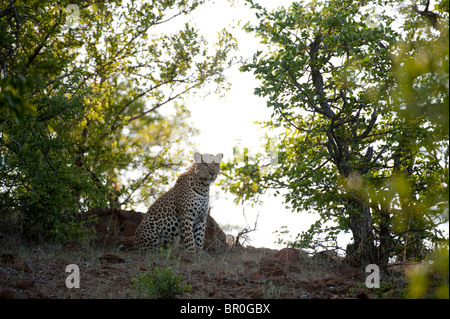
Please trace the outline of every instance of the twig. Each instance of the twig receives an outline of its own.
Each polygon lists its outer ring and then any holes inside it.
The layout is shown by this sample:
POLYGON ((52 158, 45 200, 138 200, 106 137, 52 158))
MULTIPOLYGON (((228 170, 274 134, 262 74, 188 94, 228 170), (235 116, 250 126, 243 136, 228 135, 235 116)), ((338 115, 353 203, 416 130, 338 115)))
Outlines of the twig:
POLYGON ((257 224, 259 216, 259 211, 258 214, 256 217, 256 219, 253 228, 251 229, 247 227, 240 231, 237 235, 233 245, 231 249, 230 250, 234 249, 234 248, 239 246, 241 247, 244 245, 240 243, 240 239, 243 238, 244 238, 244 242, 248 240, 247 234, 248 234, 256 230, 257 228, 257 224))
POLYGON ((41 90, 44 89, 52 84, 57 81, 67 77, 73 74, 73 71, 66 73, 50 81, 40 88, 36 88, 36 89, 32 94, 31 92, 31 96, 37 93, 41 90))

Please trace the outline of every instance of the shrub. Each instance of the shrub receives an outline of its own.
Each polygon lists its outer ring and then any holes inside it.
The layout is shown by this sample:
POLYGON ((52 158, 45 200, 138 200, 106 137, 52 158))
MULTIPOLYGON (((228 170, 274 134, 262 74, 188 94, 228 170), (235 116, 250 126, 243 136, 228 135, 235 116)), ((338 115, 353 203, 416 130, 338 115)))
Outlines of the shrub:
POLYGON ((132 276, 132 287, 136 287, 139 292, 139 294, 148 298, 161 299, 175 299, 177 294, 191 291, 191 286, 186 284, 181 284, 183 277, 181 274, 175 274, 170 266, 165 267, 157 267, 149 272, 136 277, 132 276))

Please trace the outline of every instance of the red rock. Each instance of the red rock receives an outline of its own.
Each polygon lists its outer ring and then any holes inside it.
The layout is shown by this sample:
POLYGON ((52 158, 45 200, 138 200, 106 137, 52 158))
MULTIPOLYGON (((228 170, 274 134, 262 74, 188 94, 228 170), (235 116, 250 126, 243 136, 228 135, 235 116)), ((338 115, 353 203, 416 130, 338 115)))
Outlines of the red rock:
POLYGON ((14 290, 12 289, 4 288, 0 288, 0 299, 17 299, 21 298, 20 294, 14 290))
MULTIPOLYGON (((129 246, 130 241, 134 236, 137 228, 144 217, 144 213, 137 212, 132 210, 128 211, 124 210, 108 208, 99 208, 86 212, 86 220, 90 216, 96 216, 97 221, 92 225, 96 232, 96 243, 104 248, 109 248, 113 246, 122 245, 129 246), (131 239, 123 239, 129 237, 131 239)), ((204 245, 204 249, 211 252, 226 251, 229 247, 226 240, 226 236, 213 218, 208 214, 204 245)))
POLYGON ((271 276, 286 276, 286 269, 279 265, 279 264, 276 264, 262 268, 261 269, 266 275, 271 276))
POLYGON ((127 248, 134 248, 135 236, 130 236, 128 237, 122 238, 118 240, 119 245, 122 245, 127 248))
POLYGON ((270 256, 263 256, 260 261, 261 262, 261 266, 269 266, 277 263, 278 261, 278 259, 274 257, 270 256))
POLYGON ((267 279, 265 274, 261 271, 257 271, 257 272, 252 273, 248 275, 248 280, 251 282, 258 282, 265 281, 267 279))
POLYGON ((21 259, 17 254, 13 253, 5 252, 7 253, 2 253, 0 256, 0 262, 7 264, 13 264, 21 261, 21 259))
POLYGON ((215 278, 217 280, 225 280, 229 277, 226 275, 216 275, 215 278))
POLYGON ((285 276, 286 274, 286 267, 281 264, 278 259, 274 257, 265 256, 261 258, 261 267, 259 270, 267 276, 285 276))
POLYGON ((140 262, 139 262, 137 265, 139 269, 139 270, 143 271, 147 271, 148 269, 146 265, 144 263, 140 262))
POLYGON ((282 262, 287 263, 291 263, 298 262, 300 258, 301 254, 299 250, 292 248, 284 248, 276 253, 274 257, 275 258, 276 258, 282 262))
POLYGON ((16 282, 15 287, 15 288, 23 290, 31 288, 34 284, 34 280, 23 279, 20 279, 16 282))
POLYGON ((24 261, 21 257, 14 253, 4 253, 0 255, 0 262, 8 265, 12 268, 21 271, 28 273, 32 273, 32 269, 28 262, 24 261))
POLYGON ((229 249, 227 242, 227 238, 225 234, 214 219, 209 215, 207 217, 207 222, 205 234, 204 246, 204 250, 212 252, 225 251, 229 249))
POLYGON ((123 258, 117 255, 108 253, 100 257, 99 258, 102 264, 110 263, 124 263, 125 261, 123 258))

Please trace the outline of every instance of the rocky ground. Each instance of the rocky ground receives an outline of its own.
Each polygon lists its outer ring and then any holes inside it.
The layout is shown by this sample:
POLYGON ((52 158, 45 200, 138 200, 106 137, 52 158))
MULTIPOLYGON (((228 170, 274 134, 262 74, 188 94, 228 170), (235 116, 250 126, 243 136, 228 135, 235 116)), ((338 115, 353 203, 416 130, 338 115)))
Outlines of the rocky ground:
POLYGON ((389 274, 383 274, 381 287, 377 289, 368 289, 365 285, 366 274, 341 257, 329 252, 322 252, 312 256, 301 250, 288 248, 277 251, 263 248, 239 247, 230 248, 223 233, 213 220, 208 220, 207 243, 207 251, 197 255, 191 255, 176 247, 170 252, 157 252, 144 254, 132 249, 133 233, 141 218, 138 214, 129 214, 122 211, 97 211, 100 221, 96 226, 96 241, 88 245, 69 242, 62 244, 44 244, 34 245, 13 243, 5 239, 0 246, 0 298, 24 299, 29 298, 143 298, 148 296, 142 295, 133 284, 133 279, 152 271, 157 267, 170 267, 174 274, 181 275, 182 283, 191 287, 190 291, 178 293, 171 297, 191 299, 254 299, 268 298, 299 299, 381 298, 404 298, 405 284, 404 277, 400 271, 393 271, 389 274), (73 272, 65 270, 68 265, 78 265, 80 287, 69 289, 66 285, 66 280, 73 272))
POLYGON ((157 267, 170 266, 174 273, 182 275, 183 283, 191 286, 191 291, 177 294, 176 298, 245 298, 295 298, 302 299, 323 298, 327 299, 348 298, 394 298, 403 297, 400 292, 404 290, 404 281, 397 277, 375 290, 366 288, 364 282, 364 274, 332 256, 322 255, 312 257, 298 250, 292 249, 284 249, 277 251, 259 248, 239 248, 234 251, 218 254, 204 252, 199 255, 150 253, 143 255, 134 251, 117 251, 68 247, 44 246, 0 252, 0 298, 145 298, 132 285, 132 278, 150 271, 157 267), (66 280, 71 273, 66 271, 66 267, 71 264, 78 265, 80 273, 80 288, 67 289, 66 280))

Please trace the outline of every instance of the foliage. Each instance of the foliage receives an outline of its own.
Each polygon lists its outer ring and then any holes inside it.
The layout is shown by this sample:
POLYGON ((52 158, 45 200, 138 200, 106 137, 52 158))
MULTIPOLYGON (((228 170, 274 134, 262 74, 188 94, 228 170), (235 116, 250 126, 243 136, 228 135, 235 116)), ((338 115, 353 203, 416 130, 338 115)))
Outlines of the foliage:
POLYGON ((156 267, 151 271, 132 278, 132 287, 134 287, 138 290, 140 294, 149 298, 160 299, 172 299, 177 294, 191 291, 191 286, 185 284, 181 284, 183 277, 181 274, 175 274, 170 266, 165 267, 156 267))
POLYGON ((423 264, 410 267, 407 273, 408 278, 410 282, 407 297, 415 299, 422 298, 449 299, 449 257, 448 246, 435 252, 431 257, 428 263, 423 264))
MULTIPOLYGON (((223 72, 231 63, 229 56, 236 44, 231 34, 223 30, 215 44, 206 43, 194 26, 180 21, 205 1, 200 0, 140 1, 110 1, 102 2, 82 1, 71 7, 72 1, 59 0, 54 2, 38 1, 0 1, 0 92, 0 204, 2 217, 13 214, 23 216, 23 231, 40 237, 69 236, 74 229, 62 225, 83 225, 83 212, 97 206, 128 207, 151 200, 165 190, 164 186, 172 176, 167 172, 177 170, 183 157, 172 160, 173 144, 167 142, 173 130, 191 130, 188 121, 189 113, 183 102, 183 97, 210 83, 215 83, 217 91, 223 89, 226 84, 223 72), (163 107, 173 109, 163 115, 161 111, 163 107)), ((189 138, 187 133, 180 140, 189 138)))
POLYGON ((245 72, 252 71, 261 84, 253 93, 267 99, 267 106, 273 109, 272 119, 264 125, 269 128, 284 128, 278 143, 278 161, 269 174, 261 174, 262 161, 240 165, 236 160, 223 165, 228 190, 241 199, 258 198, 264 189, 273 188, 282 193, 287 203, 297 212, 306 211, 317 212, 321 218, 306 232, 302 234, 290 245, 317 248, 317 236, 326 233, 325 240, 335 242, 339 232, 352 231, 354 243, 347 247, 347 252, 357 257, 361 264, 374 263, 384 266, 393 255, 399 258, 423 258, 427 253, 426 241, 441 244, 449 240, 439 230, 439 226, 448 221, 448 15, 443 1, 437 8, 438 29, 433 28, 428 21, 419 20, 411 7, 396 6, 400 1, 377 1, 365 2, 345 0, 324 2, 293 3, 289 8, 282 8, 269 12, 253 1, 248 0, 260 22, 256 25, 247 25, 246 29, 259 37, 267 50, 256 52, 252 59, 240 69, 245 72), (405 25, 400 28, 394 26, 392 11, 405 14, 405 25))

